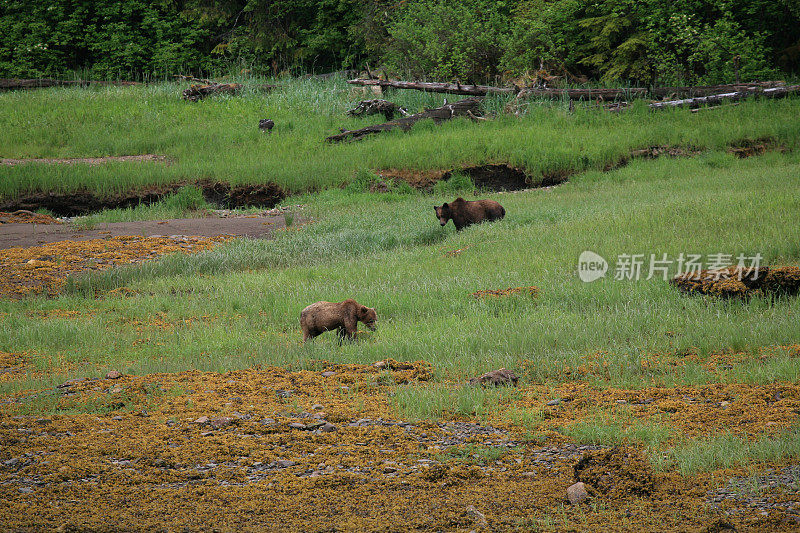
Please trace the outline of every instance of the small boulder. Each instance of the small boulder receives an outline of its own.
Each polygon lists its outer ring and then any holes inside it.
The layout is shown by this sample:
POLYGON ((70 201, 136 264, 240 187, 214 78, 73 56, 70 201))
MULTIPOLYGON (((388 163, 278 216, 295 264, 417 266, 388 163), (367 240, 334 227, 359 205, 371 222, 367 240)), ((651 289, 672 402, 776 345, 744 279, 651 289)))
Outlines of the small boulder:
POLYGON ((193 422, 197 424, 205 424, 209 422, 209 418, 206 416, 202 416, 193 421, 193 422))
POLYGON ((501 386, 517 386, 518 381, 519 379, 514 372, 503 368, 488 372, 478 377, 470 379, 469 384, 476 385, 486 386, 488 385, 496 387, 501 386))
POLYGON ((117 379, 121 377, 122 377, 122 373, 116 370, 111 370, 106 374, 105 378, 108 379, 117 379))
POLYGON ((567 488, 567 498, 572 505, 576 505, 581 503, 587 499, 589 495, 583 482, 578 482, 567 488))
POLYGON ((217 417, 209 421, 210 425, 215 429, 219 429, 227 426, 231 424, 233 420, 229 417, 217 417))
POLYGON ((325 432, 332 432, 337 431, 337 427, 333 424, 328 422, 325 422, 319 429, 320 431, 325 432))

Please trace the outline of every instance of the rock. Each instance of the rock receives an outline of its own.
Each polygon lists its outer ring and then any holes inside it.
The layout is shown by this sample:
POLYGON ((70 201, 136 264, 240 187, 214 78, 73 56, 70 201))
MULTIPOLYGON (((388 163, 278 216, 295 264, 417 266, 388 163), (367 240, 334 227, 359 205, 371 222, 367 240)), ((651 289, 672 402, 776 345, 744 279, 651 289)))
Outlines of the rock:
POLYGON ((312 410, 320 410, 324 409, 324 406, 320 404, 315 404, 312 406, 312 410))
POLYGON ((294 392, 293 390, 285 390, 279 389, 275 391, 276 395, 280 398, 288 398, 292 396, 294 392))
POLYGON ((84 380, 86 378, 77 378, 75 379, 69 380, 57 386, 57 388, 61 389, 71 387, 71 386, 84 380))
POLYGON ((202 416, 193 421, 195 422, 193 423, 201 424, 205 424, 209 422, 209 418, 206 416, 202 416))
POLYGON ((120 421, 124 419, 122 416, 115 416, 111 418, 113 419, 111 420, 120 421))
POLYGON ((386 361, 378 361, 373 364, 373 367, 380 369, 383 369, 387 367, 388 365, 386 361))
POLYGON ((20 462, 19 458, 14 458, 10 459, 3 462, 4 465, 8 467, 12 467, 16 466, 20 462))
POLYGON ((325 422, 319 429, 320 431, 328 433, 328 432, 332 432, 337 431, 337 427, 333 424, 328 422, 325 422))
POLYGON ((260 423, 263 425, 271 425, 275 424, 275 420, 271 418, 265 418, 260 421, 260 423))
POLYGON ((304 430, 306 429, 306 425, 302 423, 297 422, 293 422, 289 424, 289 427, 295 429, 300 429, 304 430))
POLYGON ((337 374, 333 371, 324 371, 326 372, 322 372, 321 375, 323 377, 331 377, 337 374))
POLYGON ((52 423, 52 421, 51 419, 41 418, 36 420, 36 423, 40 425, 48 425, 52 423))
POLYGON ((210 420, 209 422, 211 426, 215 429, 219 429, 227 426, 231 424, 233 420, 229 417, 219 417, 210 420))
POLYGON ((120 387, 116 386, 109 390, 109 392, 113 394, 120 393, 123 389, 120 387))
POLYGON ((470 505, 466 507, 466 512, 475 523, 476 526, 480 528, 488 528, 489 525, 484 515, 473 506, 470 505))
POLYGON ((561 400, 559 399, 555 399, 550 401, 545 405, 550 406, 556 406, 560 404, 561 402, 561 400))
POLYGON ((293 466, 297 464, 295 461, 289 460, 277 460, 274 465, 278 468, 285 468, 293 466))
POLYGON ((266 131, 271 133, 272 128, 273 130, 274 125, 274 121, 270 119, 261 119, 259 122, 259 128, 266 131))
POLYGON ((393 466, 386 466, 383 468, 383 472, 386 473, 393 473, 397 471, 397 468, 393 466))
POLYGON ((576 505, 581 503, 587 499, 589 495, 583 482, 578 482, 568 487, 567 492, 567 498, 571 504, 576 505))
POLYGON ((488 372, 478 377, 470 379, 469 383, 473 385, 478 385, 485 386, 489 385, 497 387, 500 386, 517 386, 519 378, 514 372, 503 368, 488 372))
POLYGON ((108 379, 117 379, 121 377, 122 377, 122 373, 116 370, 111 370, 106 374, 105 378, 108 379))
POLYGON ((730 404, 732 402, 726 401, 722 401, 720 404, 721 407, 723 408, 727 408, 730 404))

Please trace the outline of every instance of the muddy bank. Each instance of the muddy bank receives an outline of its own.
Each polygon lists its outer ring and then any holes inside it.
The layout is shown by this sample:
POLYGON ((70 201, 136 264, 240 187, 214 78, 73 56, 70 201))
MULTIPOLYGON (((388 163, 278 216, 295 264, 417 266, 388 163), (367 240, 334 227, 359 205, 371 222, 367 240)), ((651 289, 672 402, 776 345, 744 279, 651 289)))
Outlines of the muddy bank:
POLYGON ((0 200, 0 211, 6 211, 46 209, 59 216, 80 216, 108 209, 126 208, 144 204, 152 204, 188 185, 199 187, 207 201, 219 207, 228 209, 249 206, 271 208, 281 202, 286 195, 282 188, 272 183, 263 184, 233 185, 223 182, 214 182, 203 180, 195 182, 182 182, 138 188, 120 193, 106 195, 85 189, 65 192, 38 192, 25 193, 16 198, 0 200))

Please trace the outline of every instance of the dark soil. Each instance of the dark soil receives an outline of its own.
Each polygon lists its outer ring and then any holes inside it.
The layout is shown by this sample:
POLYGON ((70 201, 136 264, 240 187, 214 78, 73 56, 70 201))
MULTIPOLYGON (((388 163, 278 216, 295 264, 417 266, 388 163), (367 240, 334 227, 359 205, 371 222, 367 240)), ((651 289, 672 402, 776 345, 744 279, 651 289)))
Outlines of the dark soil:
POLYGON ((31 210, 46 209, 59 216, 80 216, 108 209, 124 208, 154 203, 188 185, 194 185, 201 188, 207 201, 223 208, 232 208, 253 206, 272 208, 285 198, 285 193, 278 185, 270 183, 233 186, 227 183, 202 180, 193 183, 183 182, 139 188, 116 194, 106 195, 85 189, 66 192, 36 192, 26 193, 16 198, 0 200, 0 211, 31 210))
POLYGON ((187 235, 191 236, 210 237, 221 235, 244 236, 255 238, 269 237, 274 230, 285 227, 284 215, 270 216, 226 218, 215 217, 109 223, 100 223, 93 229, 88 230, 79 229, 69 224, 45 225, 22 223, 9 223, 0 225, 0 250, 15 247, 27 247, 67 240, 78 241, 131 235, 148 237, 157 236, 187 235))
POLYGON ((747 139, 733 143, 730 147, 728 151, 740 158, 745 158, 762 155, 769 151, 777 151, 783 153, 789 150, 786 146, 781 144, 775 139, 771 137, 764 137, 754 140, 747 139))

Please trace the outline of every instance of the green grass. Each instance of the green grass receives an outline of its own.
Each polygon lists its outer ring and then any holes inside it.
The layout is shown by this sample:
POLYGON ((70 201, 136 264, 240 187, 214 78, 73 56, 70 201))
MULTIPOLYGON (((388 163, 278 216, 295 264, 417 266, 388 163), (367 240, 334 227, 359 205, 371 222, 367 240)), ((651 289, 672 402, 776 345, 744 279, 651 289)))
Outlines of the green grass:
MULTIPOLYGON (((349 183, 360 171, 385 168, 446 169, 499 161, 526 168, 534 178, 552 171, 598 169, 615 162, 633 149, 657 145, 687 145, 718 150, 738 140, 770 137, 794 147, 800 138, 795 118, 800 110, 800 99, 744 103, 694 115, 687 110, 651 112, 642 103, 616 115, 593 106, 578 106, 572 114, 564 102, 544 102, 532 106, 522 118, 502 115, 488 122, 473 123, 461 118, 437 126, 427 122, 418 124, 411 133, 396 132, 375 136, 362 142, 333 145, 324 142, 325 136, 382 120, 374 117, 364 120, 345 116, 345 111, 357 101, 372 97, 338 79, 327 81, 280 79, 281 88, 265 95, 257 86, 266 80, 245 79, 246 88, 240 96, 220 96, 194 104, 179 99, 183 84, 164 83, 133 87, 60 88, 0 93, 0 121, 4 126, 4 140, 0 147, 0 156, 18 158, 47 157, 91 157, 153 153, 169 156, 171 163, 111 163, 97 166, 32 164, 0 168, 0 197, 13 196, 25 190, 72 190, 83 186, 106 194, 139 185, 203 179, 242 183, 274 182, 294 193, 349 183), (258 130, 258 119, 269 117, 277 123, 271 135, 258 130)), ((384 96, 414 111, 440 105, 446 96, 399 90, 384 96)), ((484 103, 489 112, 501 111, 508 99, 493 96, 484 103)))
POLYGON ((281 233, 272 241, 237 241, 195 256, 178 255, 77 280, 72 293, 53 300, 1 301, 0 349, 58 356, 72 362, 128 363, 138 373, 194 368, 220 371, 260 364, 303 366, 309 359, 367 363, 390 356, 399 360, 424 360, 433 364, 440 377, 464 378, 501 367, 513 368, 532 382, 563 381, 565 367, 578 368, 592 352, 605 351, 607 367, 584 378, 597 386, 637 387, 731 381, 761 383, 798 380, 800 367, 787 351, 763 361, 756 357, 720 375, 693 363, 671 369, 643 367, 640 360, 649 353, 677 354, 695 348, 701 355, 722 349, 754 351, 763 346, 796 344, 799 299, 728 301, 682 295, 659 278, 626 282, 608 278, 587 284, 577 279, 577 257, 584 249, 592 249, 613 263, 618 254, 730 253, 763 254, 765 264, 797 264, 800 257, 800 158, 796 153, 739 160, 716 152, 695 158, 640 161, 610 173, 588 172, 555 189, 493 195, 508 209, 502 222, 471 227, 460 233, 438 226, 431 205, 453 198, 400 193, 372 194, 333 190, 295 200, 309 204, 302 214, 315 222, 281 233), (303 307, 317 300, 341 301, 349 296, 378 309, 378 330, 339 347, 331 334, 303 345, 297 316, 303 307), (531 285, 541 288, 538 298, 475 299, 469 294, 477 290, 531 285), (125 320, 147 320, 158 312, 177 323, 175 329, 147 332, 147 343, 125 320), (60 319, 40 320, 25 313, 57 307, 93 310, 97 313, 81 320, 60 319), (133 298, 93 298, 92 291, 125 285, 141 293, 133 298), (207 315, 214 317, 208 324, 185 326, 178 320, 207 315), (445 252, 460 249, 462 253, 450 257, 445 252))
POLYGON ((158 220, 188 217, 201 214, 205 210, 215 208, 205 200, 201 189, 195 186, 186 186, 180 188, 176 193, 166 196, 159 201, 149 205, 143 204, 127 208, 106 210, 73 219, 71 224, 80 229, 93 229, 98 223, 115 222, 128 222, 150 220, 158 220))
POLYGON ((724 434, 687 442, 682 445, 669 449, 662 453, 650 453, 650 459, 656 469, 662 470, 673 469, 685 474, 744 465, 751 462, 772 463, 791 457, 795 458, 800 456, 800 428, 794 427, 777 435, 765 435, 752 440, 729 434, 724 434))
MULTIPOLYGON (((198 255, 173 255, 139 265, 73 278, 64 294, 54 299, 0 300, 0 351, 24 352, 32 370, 47 371, 41 377, 0 383, 0 394, 47 387, 108 368, 136 374, 192 369, 222 371, 266 365, 316 369, 317 361, 368 363, 388 358, 432 363, 435 381, 394 386, 388 372, 362 387, 389 385, 399 415, 411 419, 502 419, 520 428, 536 443, 545 412, 515 406, 523 391, 464 386, 465 379, 502 366, 517 371, 524 383, 559 384, 577 379, 598 387, 636 388, 734 382, 760 384, 800 380, 800 360, 786 346, 800 343, 799 298, 728 301, 682 295, 660 278, 614 281, 614 266, 618 255, 761 254, 765 265, 800 264, 800 100, 750 102, 693 115, 687 111, 652 113, 638 106, 618 116, 580 107, 571 115, 562 103, 537 105, 523 118, 501 117, 489 123, 421 124, 410 133, 392 133, 345 146, 324 145, 323 136, 360 123, 343 113, 358 98, 340 79, 327 84, 295 80, 268 96, 250 86, 241 97, 216 98, 196 105, 180 101, 176 83, 132 88, 60 89, 0 94, 0 119, 8 126, 0 147, 2 157, 77 157, 155 152, 173 157, 174 164, 112 164, 104 166, 31 166, 0 168, 0 196, 27 189, 67 190, 85 185, 106 192, 137 184, 204 178, 241 182, 274 181, 298 193, 284 203, 306 205, 286 218, 290 230, 275 232, 273 240, 237 240, 198 255), (539 174, 563 169, 584 170, 557 188, 485 195, 503 203, 506 219, 456 232, 452 226, 440 227, 431 207, 460 195, 471 198, 472 186, 463 174, 425 194, 395 183, 387 193, 369 193, 376 168, 451 168, 504 160, 539 174), (341 345, 331 333, 304 345, 299 326, 299 311, 313 301, 352 298, 378 310, 378 329, 341 345), (708 149, 696 157, 637 160, 609 173, 599 170, 633 149, 653 145, 689 145, 708 149), (740 160, 724 150, 732 141, 770 136, 791 150, 740 160), (590 284, 578 280, 578 256, 586 249, 609 260, 609 276, 590 284), (727 369, 714 370, 680 354, 691 351, 701 358, 720 349, 752 354, 727 369), (475 290, 538 286, 537 297, 473 298, 475 290), (82 309, 81 318, 41 318, 39 311, 82 309), (270 136, 257 131, 258 118, 276 119, 276 130, 270 136), (136 292, 126 298, 105 293, 123 285, 136 292), (174 327, 147 327, 154 316, 174 327), (771 358, 759 358, 762 347, 775 347, 771 358), (657 353, 665 364, 641 364, 657 353)), ((648 450, 655 467, 688 473, 798 455, 798 430, 752 440, 725 434, 698 441, 676 439, 666 420, 638 420, 620 407, 559 429, 577 443, 634 444, 648 450)), ((81 224, 179 216, 207 207, 197 189, 186 188, 156 205, 104 212, 82 220, 81 224)), ((114 398, 63 404, 43 393, 20 407, 29 413, 104 412, 119 408, 114 398)), ((413 109, 440 103, 441 96, 399 92, 389 97, 413 109)), ((490 462, 494 449, 452 451, 452 460, 490 462)), ((147 402, 137 397, 124 402, 126 410, 147 402)), ((489 109, 502 109, 502 99, 489 99, 489 109)))

